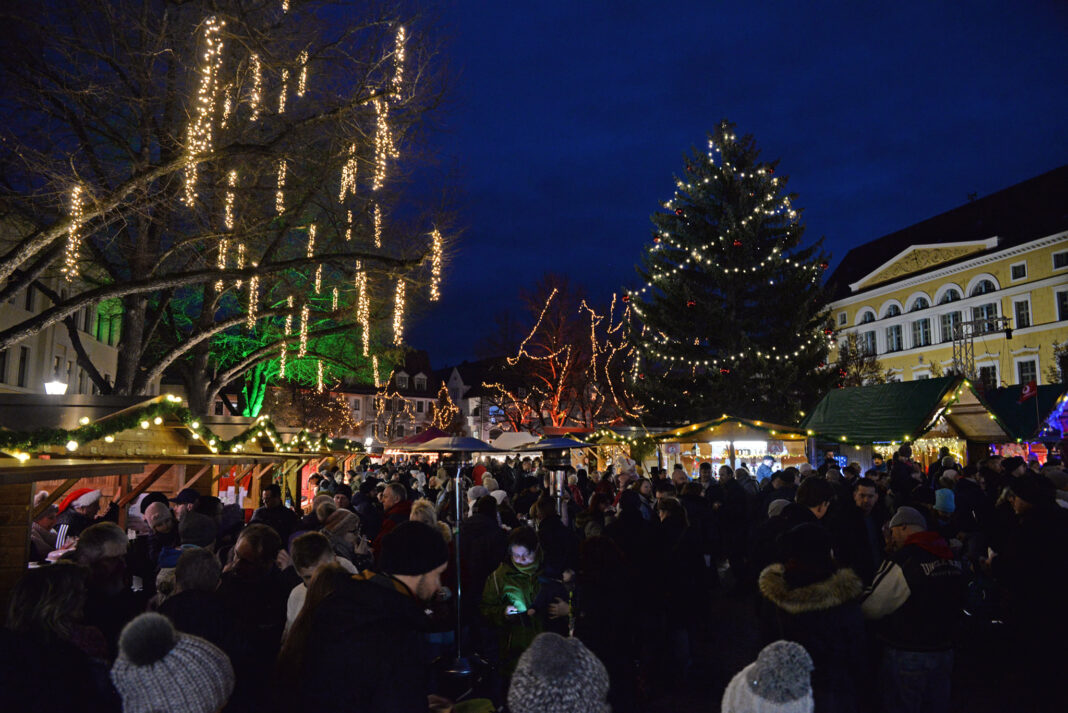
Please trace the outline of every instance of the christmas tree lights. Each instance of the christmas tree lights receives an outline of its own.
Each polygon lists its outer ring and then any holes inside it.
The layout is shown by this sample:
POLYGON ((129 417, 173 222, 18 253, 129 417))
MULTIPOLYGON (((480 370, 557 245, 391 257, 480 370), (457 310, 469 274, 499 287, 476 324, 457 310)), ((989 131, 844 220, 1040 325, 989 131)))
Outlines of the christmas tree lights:
POLYGON ((324 390, 324 375, 323 364, 321 360, 316 360, 317 370, 317 392, 322 393, 324 390))
MULTIPOLYGON (((216 264, 218 270, 225 271, 227 266, 227 255, 229 248, 229 239, 224 237, 219 240, 216 264)), ((220 278, 215 283, 215 292, 221 292, 224 287, 224 281, 220 278)))
POLYGON ((375 387, 378 388, 381 386, 380 381, 379 367, 379 363, 377 355, 372 356, 372 362, 373 378, 375 387))
MULTIPOLYGON (((236 250, 236 270, 244 270, 246 261, 246 245, 242 242, 238 242, 236 250)), ((243 282, 241 278, 238 278, 235 282, 236 288, 241 288, 243 282)))
POLYGON ((374 141, 375 148, 374 171, 372 182, 372 190, 376 191, 382 188, 385 182, 388 168, 388 160, 399 158, 399 153, 395 145, 389 123, 388 110, 388 104, 383 98, 377 98, 373 100, 376 117, 376 129, 374 141))
POLYGON ((83 188, 77 184, 71 191, 70 210, 70 226, 68 230, 68 238, 65 253, 63 272, 67 282, 73 281, 80 273, 79 266, 82 224, 84 219, 83 188))
POLYGON ((331 309, 334 313, 338 310, 339 300, 339 289, 336 287, 332 287, 332 297, 331 309))
POLYGON ((317 233, 317 229, 316 224, 312 223, 308 228, 307 246, 306 255, 309 258, 313 258, 315 254, 315 245, 317 233))
POLYGON ((226 192, 224 210, 224 224, 226 229, 230 231, 234 230, 234 208, 235 194, 234 189, 236 185, 237 178, 237 174, 236 170, 232 170, 228 173, 227 182, 228 189, 226 192))
POLYGON ((352 211, 348 210, 346 213, 346 220, 345 241, 350 242, 352 238, 352 224, 353 218, 352 211))
POLYGON ((314 293, 317 295, 321 294, 322 284, 322 276, 323 268, 322 264, 319 264, 316 269, 314 280, 314 293))
MULTIPOLYGON (((357 147, 354 141, 349 147, 346 161, 342 168, 338 200, 342 203, 348 195, 356 196, 357 164, 356 151, 357 147)), ((351 225, 351 210, 349 216, 349 222, 351 225)))

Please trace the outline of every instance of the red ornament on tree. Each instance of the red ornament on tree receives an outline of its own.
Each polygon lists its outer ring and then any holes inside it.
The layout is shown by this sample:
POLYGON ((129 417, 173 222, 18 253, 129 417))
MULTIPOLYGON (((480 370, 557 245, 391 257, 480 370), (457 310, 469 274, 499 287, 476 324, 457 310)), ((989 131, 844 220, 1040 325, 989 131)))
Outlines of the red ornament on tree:
POLYGON ((834 330, 829 328, 824 330, 824 334, 829 336, 832 335, 834 330))
POLYGON ((742 241, 738 240, 734 240, 733 243, 734 247, 740 247, 743 245, 742 241))
POLYGON ((621 299, 624 303, 629 302, 631 298, 629 294, 626 294, 621 297, 621 299))
POLYGON ((661 239, 659 236, 655 236, 653 239, 654 243, 659 243, 661 239))
POLYGON ((691 308, 695 306, 696 302, 694 302, 696 301, 691 299, 686 302, 686 306, 691 308))
POLYGON ((730 373, 730 369, 728 368, 720 368, 720 370, 719 370, 721 374, 728 374, 730 373))
POLYGON ((675 211, 676 215, 681 217, 683 214, 683 210, 680 208, 675 209, 675 211))
POLYGON ((770 167, 766 170, 771 174, 774 174, 774 168, 770 167))
POLYGON ((819 267, 823 270, 825 270, 829 268, 829 263, 826 261, 822 261, 819 263, 819 267))

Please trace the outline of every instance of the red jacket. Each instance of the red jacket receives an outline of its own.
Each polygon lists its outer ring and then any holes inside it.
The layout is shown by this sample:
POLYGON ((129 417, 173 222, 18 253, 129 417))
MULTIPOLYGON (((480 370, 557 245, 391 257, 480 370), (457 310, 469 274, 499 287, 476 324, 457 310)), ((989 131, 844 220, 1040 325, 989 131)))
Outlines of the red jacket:
POLYGON ((385 512, 380 530, 372 545, 373 551, 377 562, 380 552, 383 538, 398 525, 403 522, 409 520, 412 503, 408 499, 395 505, 385 512))

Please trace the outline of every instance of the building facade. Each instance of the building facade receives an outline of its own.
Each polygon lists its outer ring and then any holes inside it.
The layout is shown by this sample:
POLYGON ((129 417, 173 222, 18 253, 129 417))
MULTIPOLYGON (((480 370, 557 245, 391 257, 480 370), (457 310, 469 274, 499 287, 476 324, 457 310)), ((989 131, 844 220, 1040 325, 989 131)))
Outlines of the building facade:
POLYGON ((1068 167, 1063 167, 854 249, 848 254, 827 283, 833 298, 827 308, 834 327, 835 345, 841 345, 850 333, 856 334, 859 349, 875 355, 893 380, 913 380, 938 376, 960 366, 954 359, 954 333, 971 332, 972 376, 987 389, 1035 381, 1048 384, 1052 367, 1056 367, 1055 347, 1068 341, 1068 167))

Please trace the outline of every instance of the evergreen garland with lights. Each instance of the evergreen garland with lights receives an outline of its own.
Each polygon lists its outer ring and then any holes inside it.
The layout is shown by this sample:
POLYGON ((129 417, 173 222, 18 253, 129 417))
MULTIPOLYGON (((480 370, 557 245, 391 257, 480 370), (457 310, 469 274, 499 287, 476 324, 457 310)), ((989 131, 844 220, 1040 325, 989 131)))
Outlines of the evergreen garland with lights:
POLYGON ((650 412, 650 422, 672 423, 706 419, 723 413, 790 423, 800 420, 800 414, 829 389, 834 379, 825 367, 828 344, 820 283, 829 259, 818 243, 801 248, 803 226, 786 188, 787 178, 776 174, 776 162, 762 162, 752 136, 736 137, 734 124, 724 121, 709 138, 708 153, 693 151, 673 195, 653 217, 653 243, 647 247, 638 270, 645 284, 623 298, 632 306, 631 339, 638 353, 631 372, 636 394, 650 412))

